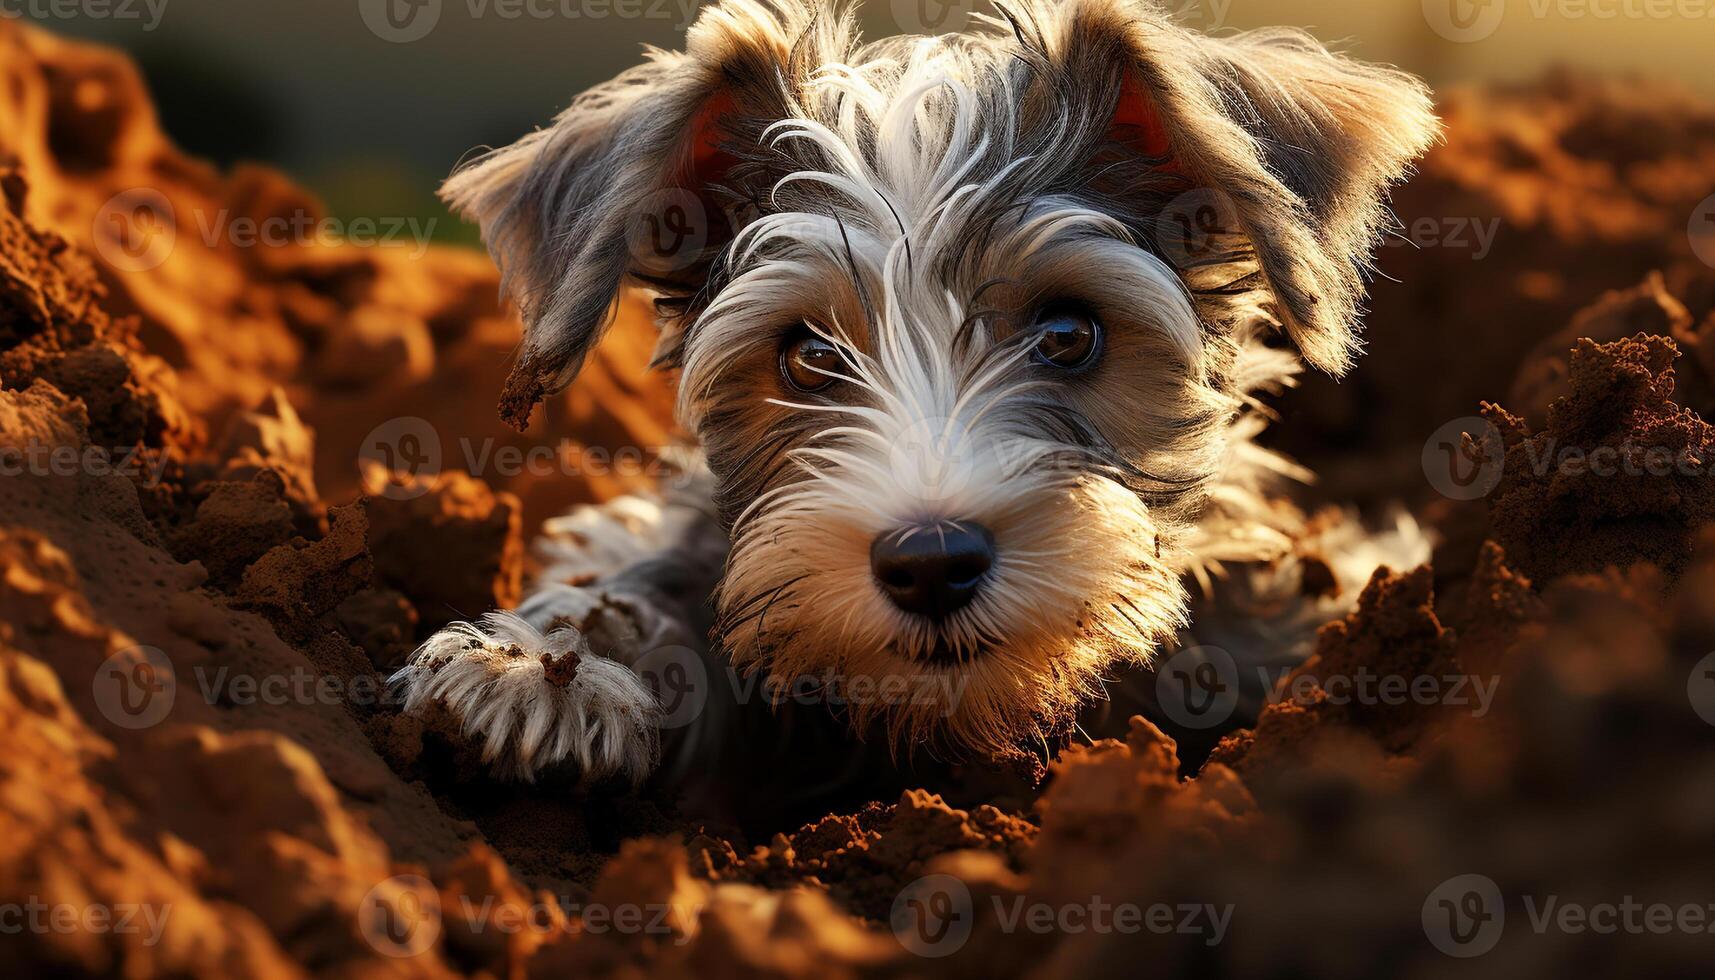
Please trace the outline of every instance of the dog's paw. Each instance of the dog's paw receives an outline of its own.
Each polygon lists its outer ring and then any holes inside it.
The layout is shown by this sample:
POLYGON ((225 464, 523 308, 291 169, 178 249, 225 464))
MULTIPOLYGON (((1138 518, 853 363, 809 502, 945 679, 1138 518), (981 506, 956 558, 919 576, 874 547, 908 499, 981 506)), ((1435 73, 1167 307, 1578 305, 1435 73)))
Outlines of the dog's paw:
POLYGON ((433 635, 389 681, 402 698, 405 713, 418 713, 437 701, 456 717, 465 736, 482 741, 482 758, 501 774, 531 782, 543 770, 569 759, 588 779, 622 774, 639 783, 652 771, 658 759, 660 710, 653 694, 634 672, 622 664, 594 654, 586 638, 575 629, 563 627, 544 634, 515 613, 494 612, 475 623, 457 623, 433 635))

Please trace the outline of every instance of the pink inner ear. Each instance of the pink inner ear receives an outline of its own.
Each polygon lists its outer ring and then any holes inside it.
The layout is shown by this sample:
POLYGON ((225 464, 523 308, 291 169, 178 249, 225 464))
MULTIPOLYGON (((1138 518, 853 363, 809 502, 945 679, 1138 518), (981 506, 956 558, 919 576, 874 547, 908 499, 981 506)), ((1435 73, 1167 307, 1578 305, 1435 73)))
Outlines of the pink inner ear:
POLYGON ((720 121, 735 111, 735 101, 728 92, 718 91, 707 99, 692 117, 688 142, 689 155, 679 175, 680 185, 700 195, 709 184, 721 182, 737 159, 721 148, 722 137, 720 121))
POLYGON ((1127 146, 1146 156, 1163 159, 1162 170, 1181 176, 1187 176, 1181 164, 1173 154, 1170 137, 1153 98, 1137 79, 1134 71, 1128 69, 1123 74, 1121 91, 1108 132, 1108 140, 1127 146))

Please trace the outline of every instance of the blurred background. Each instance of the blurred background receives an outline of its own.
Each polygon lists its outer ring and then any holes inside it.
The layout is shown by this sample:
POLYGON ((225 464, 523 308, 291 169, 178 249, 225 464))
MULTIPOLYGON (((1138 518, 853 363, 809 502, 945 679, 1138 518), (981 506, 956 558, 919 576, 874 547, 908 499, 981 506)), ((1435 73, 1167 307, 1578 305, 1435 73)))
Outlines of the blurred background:
MULTIPOLYGON (((35 20, 59 34, 95 39, 125 49, 140 61, 158 103, 165 128, 186 150, 222 163, 254 159, 279 166, 322 195, 335 216, 412 215, 435 217, 434 238, 474 241, 473 230, 445 216, 431 194, 438 181, 476 147, 504 144, 548 120, 578 92, 636 63, 644 44, 678 48, 698 0, 306 0, 292 4, 259 0, 108 0, 98 4, 58 0, 0 0, 0 15, 35 20)), ((1298 25, 1349 52, 1411 69, 1440 87, 1466 81, 1531 77, 1556 64, 1646 73, 1715 94, 1708 58, 1715 47, 1715 0, 1168 0, 1181 20, 1216 33, 1274 24, 1298 25)), ((862 14, 869 36, 956 30, 969 18, 969 8, 927 0, 892 0, 866 4, 862 14)))

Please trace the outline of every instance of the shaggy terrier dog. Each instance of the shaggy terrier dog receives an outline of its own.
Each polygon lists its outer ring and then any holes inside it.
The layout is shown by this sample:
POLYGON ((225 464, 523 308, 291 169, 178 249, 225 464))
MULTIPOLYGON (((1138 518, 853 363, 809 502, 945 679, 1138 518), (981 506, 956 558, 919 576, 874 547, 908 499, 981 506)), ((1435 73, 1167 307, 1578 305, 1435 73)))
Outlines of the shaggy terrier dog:
POLYGON ((473 161, 445 185, 446 200, 479 224, 527 327, 501 413, 522 428, 536 403, 571 383, 629 281, 655 291, 662 328, 658 363, 679 373, 679 418, 702 454, 674 500, 625 499, 551 524, 546 569, 523 606, 433 636, 396 677, 408 711, 449 710, 490 761, 522 779, 569 760, 587 776, 645 776, 661 763, 663 730, 689 752, 722 714, 701 703, 689 725, 649 676, 819 678, 856 730, 995 760, 1053 743, 1122 666, 1147 664, 1186 624, 1190 581, 1208 585, 1226 564, 1279 559, 1305 519, 1277 489, 1298 468, 1252 443, 1269 414, 1258 399, 1290 383, 1301 362, 1337 375, 1352 364, 1370 254, 1390 217, 1382 197, 1438 133, 1425 87, 1406 74, 1333 55, 1304 34, 1280 29, 1215 39, 1183 28, 1146 0, 1004 0, 968 34, 860 42, 851 14, 808 0, 726 0, 699 16, 683 53, 650 50, 644 63, 581 95, 551 126, 473 161))

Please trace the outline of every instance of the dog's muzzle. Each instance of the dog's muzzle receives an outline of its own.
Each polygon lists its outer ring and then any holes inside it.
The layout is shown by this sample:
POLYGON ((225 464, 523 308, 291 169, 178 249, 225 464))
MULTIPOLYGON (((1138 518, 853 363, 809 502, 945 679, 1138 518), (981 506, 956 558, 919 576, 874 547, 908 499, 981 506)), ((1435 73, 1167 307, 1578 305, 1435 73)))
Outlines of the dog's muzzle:
POLYGON ((971 602, 981 590, 995 561, 995 541, 988 529, 972 522, 948 522, 935 526, 907 527, 880 535, 872 543, 870 557, 872 570, 879 587, 900 610, 926 617, 939 623, 971 602))

